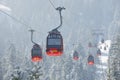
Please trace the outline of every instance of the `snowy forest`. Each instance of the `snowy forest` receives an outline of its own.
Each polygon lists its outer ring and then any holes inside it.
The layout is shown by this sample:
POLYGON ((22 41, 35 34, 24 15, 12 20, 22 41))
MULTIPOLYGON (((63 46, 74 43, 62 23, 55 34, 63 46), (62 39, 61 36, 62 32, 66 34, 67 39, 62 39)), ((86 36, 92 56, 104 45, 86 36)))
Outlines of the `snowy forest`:
POLYGON ((120 80, 120 0, 0 0, 0 56, 0 80, 120 80), (57 41, 50 41, 49 43, 50 38, 49 34, 55 34, 61 39, 61 42, 59 43, 60 40, 55 39, 57 41), (60 49, 54 45, 54 47, 51 47, 50 44, 55 44, 61 46, 60 49), (40 51, 33 52, 37 44, 40 51), (59 57, 49 53, 53 53, 56 51, 58 51, 59 57), (33 59, 35 54, 39 57, 33 59), (56 34, 56 31, 61 32, 56 34), (58 31, 56 27, 59 27, 58 31), (32 30, 34 30, 34 35, 32 31, 32 30), (58 25, 61 23, 60 27, 58 25), (40 53, 39 55, 36 53, 40 53), (40 59, 37 61, 35 60, 40 59), (53 48, 53 52, 52 51, 53 48))

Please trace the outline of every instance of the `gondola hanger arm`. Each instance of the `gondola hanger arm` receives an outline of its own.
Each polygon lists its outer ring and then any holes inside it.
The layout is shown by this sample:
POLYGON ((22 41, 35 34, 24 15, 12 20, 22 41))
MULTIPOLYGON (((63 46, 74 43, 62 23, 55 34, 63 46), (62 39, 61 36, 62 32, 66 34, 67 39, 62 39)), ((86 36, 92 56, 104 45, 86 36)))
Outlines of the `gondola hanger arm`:
POLYGON ((61 11, 66 9, 63 7, 57 7, 56 10, 59 11, 60 18, 60 22, 59 26, 54 29, 53 30, 53 31, 56 30, 62 26, 62 16, 61 11))
POLYGON ((33 32, 36 31, 32 29, 28 31, 32 32, 31 33, 31 41, 33 44, 37 44, 37 43, 33 41, 33 32))

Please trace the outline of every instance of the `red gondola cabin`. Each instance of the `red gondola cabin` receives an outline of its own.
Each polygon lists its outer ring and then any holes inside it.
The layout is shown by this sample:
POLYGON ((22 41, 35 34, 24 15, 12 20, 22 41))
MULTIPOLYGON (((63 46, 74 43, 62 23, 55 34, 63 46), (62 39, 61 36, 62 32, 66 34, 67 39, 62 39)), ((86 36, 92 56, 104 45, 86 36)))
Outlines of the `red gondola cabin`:
POLYGON ((88 59, 88 63, 89 65, 93 65, 94 63, 94 57, 91 55, 89 55, 88 59))
POLYGON ((47 37, 46 50, 47 55, 52 56, 61 56, 63 53, 63 40, 62 36, 58 30, 53 31, 49 32, 49 33, 47 37))
POLYGON ((33 62, 37 62, 42 60, 42 50, 38 44, 34 44, 36 45, 33 45, 33 47, 31 51, 32 60, 33 62))
POLYGON ((78 60, 79 59, 78 52, 76 50, 73 54, 73 58, 74 60, 78 60))

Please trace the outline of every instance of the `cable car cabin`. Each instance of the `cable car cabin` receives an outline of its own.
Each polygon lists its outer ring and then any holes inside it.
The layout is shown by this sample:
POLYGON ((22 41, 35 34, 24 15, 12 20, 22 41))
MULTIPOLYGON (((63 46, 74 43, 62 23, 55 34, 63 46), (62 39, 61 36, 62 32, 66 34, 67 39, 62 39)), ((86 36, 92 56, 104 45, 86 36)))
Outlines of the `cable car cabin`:
POLYGON ((78 60, 79 59, 78 52, 76 50, 73 54, 73 58, 74 60, 78 60))
POLYGON ((49 33, 47 37, 46 51, 47 55, 52 56, 61 56, 63 53, 63 40, 62 36, 58 30, 54 31, 49 32, 49 33))
POLYGON ((97 51, 97 56, 101 56, 101 50, 99 48, 97 51))
POLYGON ((42 50, 38 44, 34 44, 36 45, 33 45, 33 47, 31 51, 32 60, 33 62, 37 62, 42 60, 42 50))
POLYGON ((94 63, 94 57, 91 55, 89 55, 88 59, 88 63, 89 65, 93 65, 94 63))

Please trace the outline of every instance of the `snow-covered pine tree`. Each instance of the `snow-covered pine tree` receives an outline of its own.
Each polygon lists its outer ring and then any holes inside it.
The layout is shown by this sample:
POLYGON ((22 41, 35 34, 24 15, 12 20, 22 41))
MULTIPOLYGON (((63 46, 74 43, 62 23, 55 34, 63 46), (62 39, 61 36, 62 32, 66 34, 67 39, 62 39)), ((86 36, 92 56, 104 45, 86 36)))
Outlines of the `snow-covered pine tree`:
POLYGON ((21 71, 19 66, 18 66, 12 71, 13 73, 11 75, 10 80, 23 80, 22 77, 23 79, 22 71, 21 71))
POLYGON ((14 45, 15 44, 11 44, 7 50, 6 49, 6 54, 4 54, 4 58, 3 56, 2 61, 5 61, 3 62, 2 63, 2 68, 4 73, 3 76, 4 74, 3 79, 5 80, 9 80, 10 76, 11 73, 14 67, 16 59, 15 61, 16 57, 15 58, 16 50, 16 49, 14 45), (13 64, 14 64, 14 65, 13 66, 13 64))
POLYGON ((40 80, 40 79, 43 74, 43 73, 40 66, 36 65, 35 64, 33 68, 29 73, 29 75, 28 80, 40 80))
POLYGON ((108 64, 109 69, 108 70, 108 80, 119 80, 120 78, 120 52, 119 54, 120 50, 120 34, 118 35, 117 35, 111 46, 109 57, 108 64))

